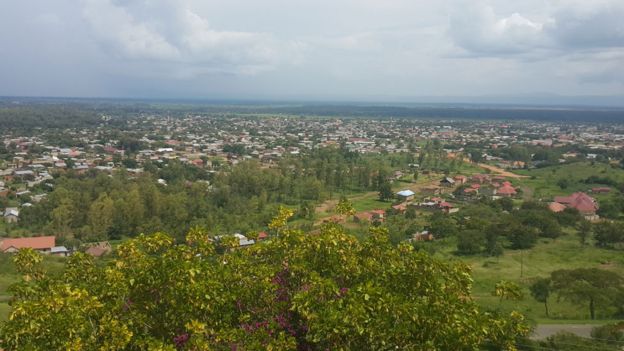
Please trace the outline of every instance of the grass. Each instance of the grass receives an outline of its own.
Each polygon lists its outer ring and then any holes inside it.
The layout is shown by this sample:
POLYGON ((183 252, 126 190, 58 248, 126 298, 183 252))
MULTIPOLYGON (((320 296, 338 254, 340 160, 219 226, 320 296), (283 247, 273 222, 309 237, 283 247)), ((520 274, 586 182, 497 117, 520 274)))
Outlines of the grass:
MULTIPOLYGON (((624 170, 620 168, 615 168, 606 164, 597 163, 593 165, 589 162, 575 162, 577 163, 565 164, 535 169, 514 171, 519 174, 529 176, 529 178, 524 178, 513 182, 531 190, 533 199, 549 199, 557 195, 564 195, 579 191, 589 191, 592 187, 601 186, 605 186, 600 184, 588 184, 581 182, 591 176, 607 177, 619 182, 624 182, 624 170), (569 180, 569 185, 566 189, 562 189, 556 184, 559 180, 564 178, 569 180)), ((606 195, 598 195, 598 201, 606 195)))
POLYGON ((4 302, 0 302, 0 322, 8 319, 8 315, 10 311, 10 308, 8 304, 4 302))
MULTIPOLYGON (((545 316, 544 305, 534 300, 531 296, 528 288, 534 278, 547 277, 552 271, 560 269, 588 268, 593 267, 611 270, 624 276, 624 253, 620 251, 600 249, 589 245, 582 246, 574 235, 570 234, 555 240, 542 238, 534 248, 522 252, 513 250, 505 250, 505 254, 498 258, 478 256, 459 257, 454 255, 455 243, 454 239, 445 239, 436 244, 436 256, 444 259, 464 262, 471 267, 474 281, 473 294, 477 303, 487 308, 498 307, 504 310, 516 309, 531 319, 543 323, 590 323, 588 307, 571 304, 565 301, 558 301, 556 296, 551 297, 549 301, 550 317, 545 316), (513 281, 523 288, 524 298, 520 301, 499 301, 499 298, 491 295, 496 283, 502 280, 513 281), (523 264, 521 269, 521 259, 523 264)), ((613 312, 611 306, 600 306, 597 312, 597 318, 608 318, 613 312)))

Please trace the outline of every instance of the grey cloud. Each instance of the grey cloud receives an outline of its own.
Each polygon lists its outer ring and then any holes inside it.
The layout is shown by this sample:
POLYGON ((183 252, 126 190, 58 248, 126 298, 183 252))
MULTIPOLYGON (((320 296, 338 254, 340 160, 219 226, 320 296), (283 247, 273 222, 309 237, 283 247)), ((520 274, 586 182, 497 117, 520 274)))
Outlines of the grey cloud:
POLYGON ((436 1, 386 0, 24 0, 6 1, 0 14, 0 95, 54 95, 162 97, 279 98, 284 97, 341 99, 391 97, 531 94, 537 90, 569 95, 624 95, 624 84, 617 73, 624 71, 624 48, 621 44, 622 29, 618 16, 624 17, 622 0, 442 0, 436 1))
POLYGON ((595 48, 624 47, 624 2, 618 0, 605 3, 599 3, 595 8, 582 11, 573 7, 564 8, 555 14, 555 23, 547 29, 547 34, 552 36, 561 46, 569 48, 595 48))

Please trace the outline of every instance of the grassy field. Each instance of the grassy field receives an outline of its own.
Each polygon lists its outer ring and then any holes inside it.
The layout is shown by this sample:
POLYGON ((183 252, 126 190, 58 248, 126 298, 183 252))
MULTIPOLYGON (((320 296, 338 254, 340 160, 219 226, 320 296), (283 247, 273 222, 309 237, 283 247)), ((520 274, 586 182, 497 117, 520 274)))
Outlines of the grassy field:
MULTIPOLYGON (((549 199, 554 196, 568 194, 578 191, 589 191, 592 187, 601 186, 605 186, 600 184, 588 184, 581 182, 591 176, 607 177, 618 182, 624 182, 624 169, 616 168, 606 164, 597 163, 593 165, 588 162, 578 162, 576 163, 566 164, 535 169, 514 171, 515 173, 529 177, 513 182, 525 188, 529 189, 533 199, 549 199), (561 189, 556 183, 561 179, 567 179, 570 185, 565 189, 561 189)), ((596 195, 599 200, 610 195, 596 195)))
POLYGON ((7 319, 10 311, 10 308, 8 304, 3 302, 0 302, 0 321, 3 321, 7 319))
MULTIPOLYGON (((533 249, 524 251, 506 250, 503 256, 496 258, 479 256, 459 257, 453 254, 455 247, 455 242, 452 238, 433 243, 436 256, 448 261, 460 261, 469 265, 472 269, 474 282, 473 291, 476 301, 484 307, 499 307, 505 310, 515 309, 523 313, 531 319, 543 323, 570 323, 589 320, 589 312, 586 306, 573 305, 564 301, 557 301, 556 295, 549 300, 550 318, 545 315, 544 305, 534 300, 530 295, 528 288, 534 278, 546 277, 553 271, 559 269, 589 268, 593 267, 611 270, 624 276, 624 253, 620 251, 600 249, 589 245, 582 246, 574 236, 569 234, 556 240, 548 239, 541 239, 533 249), (524 299, 520 301, 499 301, 498 297, 492 296, 495 284, 502 280, 513 281, 523 287, 524 299)), ((608 307, 598 309, 597 318, 607 318, 612 311, 608 307)))

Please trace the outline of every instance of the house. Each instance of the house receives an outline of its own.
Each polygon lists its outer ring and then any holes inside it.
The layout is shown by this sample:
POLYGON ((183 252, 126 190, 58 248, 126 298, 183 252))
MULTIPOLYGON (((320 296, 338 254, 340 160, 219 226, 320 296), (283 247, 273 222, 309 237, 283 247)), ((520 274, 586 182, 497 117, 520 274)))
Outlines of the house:
POLYGON ((6 208, 3 215, 5 222, 10 223, 17 223, 19 219, 19 210, 16 208, 6 208))
POLYGON ((64 246, 56 246, 51 248, 50 253, 52 255, 66 257, 70 255, 70 251, 64 246))
POLYGON ((235 237, 239 240, 239 246, 243 247, 245 246, 249 246, 255 244, 255 241, 251 239, 249 239, 243 235, 239 233, 235 233, 234 236, 235 237))
POLYGON ((578 192, 568 196, 557 196, 554 198, 554 202, 561 204, 569 208, 573 208, 577 210, 588 220, 594 220, 599 218, 596 214, 598 207, 597 201, 592 197, 583 192, 578 192))
POLYGON ((258 233, 257 239, 258 241, 262 241, 268 239, 268 234, 264 231, 262 231, 258 233))
POLYGON ((412 241, 432 241, 434 240, 434 236, 428 231, 421 231, 423 232, 415 233, 413 234, 411 240, 412 241))
POLYGON ((90 255, 94 257, 101 257, 112 252, 112 248, 109 242, 99 242, 94 244, 93 244, 88 248, 85 251, 85 253, 90 255))
POLYGON ((466 176, 462 175, 458 175, 453 178, 456 183, 462 185, 466 183, 468 179, 466 176))
POLYGON ((393 205, 392 208, 399 213, 403 214, 402 213, 406 212, 408 203, 404 202, 396 205, 393 205))
POLYGON ((421 189, 421 192, 426 195, 437 195, 442 193, 442 189, 438 186, 432 185, 433 186, 428 186, 421 189))
MULTIPOLYGON (((234 238, 238 240, 239 247, 243 247, 250 246, 255 244, 255 240, 251 239, 249 239, 243 235, 239 233, 236 233, 232 235, 234 238)), ((219 235, 214 237, 215 240, 219 241, 225 237, 223 235, 219 235)))
POLYGON ((378 210, 374 210, 370 211, 371 215, 372 213, 373 221, 376 221, 383 222, 385 218, 385 212, 386 211, 377 209, 378 210))
POLYGON ((612 190, 608 187, 595 187, 591 189, 592 194, 593 193, 608 193, 612 190))
POLYGON ((510 182, 506 181, 502 184, 502 186, 497 189, 496 188, 495 194, 499 196, 506 197, 511 197, 516 195, 517 193, 516 189, 512 186, 510 182))
POLYGON ((442 211, 447 214, 455 213, 459 211, 460 210, 453 205, 445 201, 438 203, 438 208, 442 211))
POLYGON ((490 181, 490 176, 485 174, 476 174, 471 177, 471 180, 476 183, 482 184, 486 183, 490 181))
POLYGON ((44 253, 50 253, 52 248, 56 246, 55 243, 55 236, 43 236, 41 237, 19 238, 10 238, 0 239, 0 252, 7 253, 12 253, 16 252, 20 249, 25 248, 30 248, 37 251, 44 253))
POLYGON ((396 193, 397 198, 403 202, 413 200, 415 195, 415 193, 411 190, 403 190, 396 193))
POLYGON ((558 213, 564 211, 566 208, 566 206, 560 203, 556 202, 551 202, 548 206, 549 210, 555 213, 558 213))
POLYGON ((453 178, 449 177, 445 177, 440 181, 440 185, 446 187, 452 187, 455 185, 455 181, 453 178))

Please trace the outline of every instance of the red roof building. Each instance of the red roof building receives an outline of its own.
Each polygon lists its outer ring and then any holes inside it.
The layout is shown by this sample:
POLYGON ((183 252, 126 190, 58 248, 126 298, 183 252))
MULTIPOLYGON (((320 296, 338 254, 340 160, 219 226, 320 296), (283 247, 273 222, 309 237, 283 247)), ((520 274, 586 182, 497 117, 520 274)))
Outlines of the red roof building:
POLYGON ((608 187, 595 187, 591 189, 592 194, 593 193, 608 193, 612 190, 608 187))
POLYGON ((496 190, 496 194, 501 196, 510 197, 516 195, 517 193, 516 189, 512 186, 510 182, 506 181, 502 184, 502 186, 496 190))
POLYGON ((30 248, 39 251, 45 252, 49 252, 55 245, 55 236, 43 236, 41 237, 19 238, 12 238, 0 239, 0 252, 15 252, 23 248, 30 248))
POLYGON ((566 206, 560 203, 556 202, 551 202, 548 207, 551 212, 557 213, 561 212, 566 209, 566 206))
POLYGON ((564 205, 567 207, 577 209, 581 214, 585 215, 589 215, 594 214, 598 209, 598 205, 595 199, 585 193, 581 192, 577 192, 569 196, 556 196, 553 201, 564 205))

